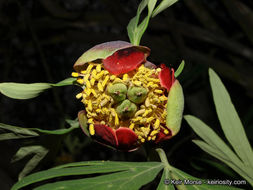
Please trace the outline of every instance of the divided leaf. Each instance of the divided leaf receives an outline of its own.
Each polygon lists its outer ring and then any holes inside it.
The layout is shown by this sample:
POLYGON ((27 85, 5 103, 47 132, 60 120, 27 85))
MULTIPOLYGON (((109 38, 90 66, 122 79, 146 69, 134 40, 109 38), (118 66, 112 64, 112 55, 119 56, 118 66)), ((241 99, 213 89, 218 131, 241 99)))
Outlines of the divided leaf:
POLYGON ((61 86, 72 85, 73 83, 76 79, 74 78, 68 78, 55 84, 49 83, 33 83, 29 84, 19 83, 8 82, 0 83, 0 93, 1 93, 6 96, 15 99, 30 99, 36 97, 42 92, 54 86, 61 86))

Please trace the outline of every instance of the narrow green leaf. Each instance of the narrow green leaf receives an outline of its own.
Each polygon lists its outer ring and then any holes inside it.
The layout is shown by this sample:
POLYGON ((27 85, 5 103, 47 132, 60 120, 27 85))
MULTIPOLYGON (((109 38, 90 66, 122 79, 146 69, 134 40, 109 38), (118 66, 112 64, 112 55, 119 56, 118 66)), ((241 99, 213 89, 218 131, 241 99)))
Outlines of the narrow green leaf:
POLYGON ((235 165, 233 161, 228 158, 225 158, 221 156, 217 153, 217 150, 206 143, 202 141, 196 140, 192 141, 199 146, 202 150, 206 152, 220 160, 226 164, 240 175, 245 179, 252 185, 253 185, 253 181, 252 174, 250 174, 249 168, 245 167, 243 164, 235 165))
POLYGON ((197 134, 209 145, 213 148, 220 152, 220 155, 224 155, 221 157, 231 159, 234 163, 235 165, 240 166, 242 165, 242 163, 240 159, 237 156, 226 144, 212 129, 203 122, 197 118, 193 116, 189 115, 184 116, 184 117, 187 122, 195 132, 197 134))
POLYGON ((12 162, 15 162, 20 160, 30 155, 33 155, 31 159, 27 162, 23 169, 19 174, 18 179, 20 180, 34 169, 43 158, 47 155, 48 151, 49 150, 44 147, 39 145, 33 145, 31 146, 21 147, 18 151, 14 156, 12 160, 12 162))
POLYGON ((16 190, 34 183, 58 177, 64 176, 68 176, 90 174, 102 174, 112 172, 117 172, 115 173, 102 175, 97 177, 92 177, 83 179, 75 180, 69 180, 43 185, 35 189, 52 189, 56 190, 61 188, 68 189, 119 189, 119 190, 126 189, 137 190, 143 185, 153 180, 158 173, 163 167, 163 164, 159 162, 109 162, 111 161, 101 162, 96 161, 94 162, 85 162, 69 164, 65 166, 51 169, 33 174, 28 176, 24 178, 13 186, 11 190, 16 190))
POLYGON ((171 182, 169 181, 173 178, 171 178, 169 169, 166 167, 165 167, 163 171, 162 177, 159 184, 157 188, 157 190, 175 190, 174 185, 170 184, 165 184, 165 182, 168 183, 166 182, 171 182))
POLYGON ((175 71, 174 75, 176 78, 180 75, 184 68, 185 63, 184 61, 184 59, 180 64, 177 70, 175 71))
POLYGON ((33 83, 29 84, 17 83, 8 82, 4 83, 0 83, 0 92, 6 96, 7 96, 14 99, 28 99, 33 98, 39 95, 39 93, 40 93, 47 89, 51 88, 51 85, 48 83, 33 83))
POLYGON ((176 168, 173 168, 172 173, 173 179, 179 180, 183 181, 181 185, 176 185, 177 189, 182 190, 232 190, 230 189, 239 190, 239 188, 231 187, 233 186, 221 185, 210 185, 208 184, 208 180, 200 179, 192 176, 176 168), (192 184, 190 183, 195 182, 192 184), (194 184, 195 183, 197 184, 194 184))
POLYGON ((158 14, 172 5, 178 1, 179 0, 162 0, 162 1, 153 12, 152 15, 152 17, 154 17, 158 14))
POLYGON ((39 136, 39 134, 27 128, 23 128, 9 125, 1 123, 0 124, 0 129, 2 129, 2 131, 0 131, 0 141, 5 140, 15 139, 26 138, 39 136), (4 132, 7 131, 9 132, 4 132))
POLYGON ((76 78, 71 77, 66 79, 65 79, 55 84, 50 84, 53 86, 57 86, 58 87, 62 86, 73 85, 76 80, 76 78))
POLYGON ((217 74, 211 69, 209 69, 209 73, 211 86, 215 105, 218 117, 223 130, 226 137, 238 155, 243 161, 245 165, 251 167, 253 172, 253 152, 246 135, 244 128, 238 115, 232 102, 228 92, 217 74))
POLYGON ((69 85, 73 84, 74 80, 74 78, 69 78, 55 84, 49 83, 30 83, 32 84, 16 83, 10 82, 0 83, 0 92, 4 95, 11 98, 16 99, 30 99, 36 97, 42 92, 54 86, 62 86, 69 85))

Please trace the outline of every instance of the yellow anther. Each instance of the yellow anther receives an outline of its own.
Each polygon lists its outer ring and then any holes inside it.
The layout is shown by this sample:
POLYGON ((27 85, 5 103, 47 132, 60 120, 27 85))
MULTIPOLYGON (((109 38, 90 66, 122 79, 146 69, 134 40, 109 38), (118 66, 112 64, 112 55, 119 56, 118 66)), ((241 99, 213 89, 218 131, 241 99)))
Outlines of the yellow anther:
POLYGON ((97 73, 101 72, 101 64, 98 64, 96 67, 96 69, 97 73))
POLYGON ((148 111, 147 109, 143 115, 143 117, 147 116, 148 114, 152 112, 152 109, 148 109, 148 111))
POLYGON ((142 119, 142 117, 137 117, 132 119, 134 122, 139 121, 143 120, 142 119))
POLYGON ((107 113, 108 115, 109 110, 107 108, 103 107, 102 109, 102 113, 106 115, 107 113))
POLYGON ((101 113, 103 111, 100 109, 96 109, 96 113, 101 113))
POLYGON ((110 80, 115 80, 116 78, 116 76, 115 75, 111 75, 110 78, 110 80))
POLYGON ((109 74, 109 73, 106 69, 104 73, 105 75, 109 74))
POLYGON ((148 87, 150 87, 155 84, 153 82, 149 82, 147 86, 148 87))
POLYGON ((160 99, 158 100, 163 101, 167 101, 167 97, 166 96, 162 96, 158 98, 160 99))
POLYGON ((152 138, 153 142, 156 138, 156 136, 153 136, 152 138))
POLYGON ((92 87, 95 83, 95 79, 93 78, 91 78, 90 83, 92 87))
POLYGON ((146 80, 151 81, 157 83, 161 82, 160 81, 159 79, 155 78, 149 78, 146 80))
POLYGON ((90 73, 90 72, 94 65, 93 64, 89 64, 89 65, 86 70, 86 73, 90 73))
POLYGON ((154 118, 155 117, 150 117, 146 120, 148 124, 149 123, 154 119, 154 118))
POLYGON ((91 75, 93 76, 91 77, 96 77, 97 73, 98 72, 94 69, 93 68, 91 75))
POLYGON ((119 124, 119 120, 117 112, 115 115, 115 126, 118 126, 119 124))
POLYGON ((123 77, 123 81, 127 81, 128 79, 128 74, 124 74, 123 77))
POLYGON ((78 73, 74 72, 73 71, 71 75, 73 76, 71 77, 78 77, 80 75, 78 73))
POLYGON ((103 69, 101 72, 96 75, 95 79, 98 80, 103 76, 105 71, 103 69))
POLYGON ((93 118, 97 116, 97 114, 95 113, 88 112, 87 117, 89 118, 93 118))
POLYGON ((156 71, 159 72, 161 71, 161 68, 157 68, 156 71))
POLYGON ((91 88, 90 80, 89 82, 88 80, 85 82, 86 88, 91 88))
POLYGON ((86 70, 82 70, 81 73, 84 74, 86 73, 86 70))
POLYGON ((101 107, 105 106, 108 102, 108 100, 107 99, 103 99, 100 103, 101 107))
POLYGON ((141 131, 142 131, 144 136, 147 137, 150 131, 150 128, 145 127, 141 127, 141 131))
POLYGON ((91 117, 89 120, 88 118, 88 123, 93 123, 93 119, 91 117))
POLYGON ((89 80, 90 74, 86 74, 84 77, 84 80, 85 82, 89 80))
POLYGON ((150 101, 148 97, 147 97, 145 101, 145 106, 148 107, 150 106, 150 101))
POLYGON ((137 86, 141 86, 142 82, 141 84, 141 81, 133 81, 133 84, 137 86))
POLYGON ((150 141, 151 139, 150 135, 147 140, 150 141))
POLYGON ((97 85, 99 91, 103 92, 104 90, 102 85, 99 81, 97 85))
POLYGON ((80 84, 84 84, 84 80, 80 78, 76 80, 78 81, 77 82, 80 84))
POLYGON ((141 137, 139 134, 138 139, 142 139, 142 135, 141 137))
POLYGON ((104 125, 106 124, 105 121, 101 121, 100 123, 104 125))
POLYGON ((145 141, 144 137, 143 139, 142 137, 141 142, 144 143, 145 141))
POLYGON ((157 88, 159 86, 156 84, 151 85, 152 88, 157 88))
POLYGON ((85 91, 85 92, 88 97, 91 93, 91 89, 90 88, 86 88, 85 91))
POLYGON ((114 78, 116 79, 112 82, 115 83, 120 83, 124 81, 119 78, 114 78))
POLYGON ((94 135, 95 133, 94 124, 90 124, 89 127, 89 129, 90 135, 94 135))
POLYGON ((156 89, 155 91, 154 89, 154 92, 159 94, 163 94, 163 91, 161 90, 156 89))
POLYGON ((157 118, 154 124, 154 129, 158 129, 160 125, 160 120, 158 119, 157 118))
POLYGON ((165 133, 163 134, 167 134, 165 135, 169 134, 169 132, 166 128, 163 132, 165 133))
POLYGON ((94 89, 91 89, 91 93, 95 96, 93 97, 97 97, 97 94, 94 89))
POLYGON ((102 83, 102 85, 104 88, 107 83, 109 79, 109 75, 108 77, 107 75, 102 83))
POLYGON ((131 123, 129 127, 129 128, 133 130, 134 126, 134 123, 131 123))
POLYGON ((88 110, 91 111, 92 111, 92 103, 90 99, 88 102, 88 110))
POLYGON ((157 134, 158 133, 160 132, 156 130, 153 130, 150 134, 150 136, 153 136, 157 134))
POLYGON ((83 93, 78 93, 76 96, 77 99, 80 99, 83 95, 83 93))
POLYGON ((145 111, 145 109, 140 109, 142 110, 138 110, 135 114, 135 118, 136 117, 143 114, 145 111))

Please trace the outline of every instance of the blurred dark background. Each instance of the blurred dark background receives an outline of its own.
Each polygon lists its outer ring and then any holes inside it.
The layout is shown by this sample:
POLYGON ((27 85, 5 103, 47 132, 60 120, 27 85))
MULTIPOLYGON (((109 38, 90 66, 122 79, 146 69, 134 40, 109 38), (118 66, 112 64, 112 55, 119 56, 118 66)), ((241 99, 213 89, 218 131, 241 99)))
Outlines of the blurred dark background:
MULTIPOLYGON (((183 58, 187 64, 179 79, 183 87, 186 101, 184 114, 191 114, 199 117, 223 136, 216 115, 211 93, 208 76, 208 67, 212 68, 219 74, 227 88, 244 125, 249 139, 253 141, 253 65, 253 0, 241 0, 180 0, 176 4, 152 19, 148 28, 140 44, 151 48, 151 54, 149 60, 157 64, 164 63, 172 67, 177 68, 183 58)), ((128 41, 126 27, 130 19, 135 16, 139 1, 133 0, 27 0, 0 0, 0 82, 6 82, 10 81, 23 83, 44 82, 57 82, 70 76, 74 62, 83 52, 95 45, 106 41, 121 40, 128 41)), ((38 97, 30 100, 15 100, 0 95, 0 122, 21 127, 34 127, 46 129, 57 129, 66 126, 65 119, 75 119, 79 110, 83 109, 82 104, 74 96, 81 90, 75 86, 68 86, 46 91, 38 97)), ((217 179, 242 179, 218 161, 205 153, 192 143, 192 139, 197 138, 184 120, 179 134, 172 139, 159 145, 166 151, 171 164, 188 173, 197 177, 217 179)), ((114 151, 88 140, 78 129, 56 154, 55 158, 38 166, 37 170, 45 169, 61 163, 84 160, 111 160, 134 161, 158 160, 157 155, 152 151, 147 153, 146 149, 155 145, 147 145, 135 152, 129 153, 123 153, 114 151)), ((23 141, 0 142, 0 179, 1 189, 8 189, 15 181, 25 162, 11 164, 10 159, 23 141)), ((142 189, 152 189, 159 180, 148 185, 142 189)))

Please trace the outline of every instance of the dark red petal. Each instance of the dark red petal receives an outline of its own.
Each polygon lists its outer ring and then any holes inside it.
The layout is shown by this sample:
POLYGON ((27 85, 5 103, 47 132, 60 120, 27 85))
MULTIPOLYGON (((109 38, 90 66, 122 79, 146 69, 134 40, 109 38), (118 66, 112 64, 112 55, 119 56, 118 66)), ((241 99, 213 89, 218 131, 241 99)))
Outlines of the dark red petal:
POLYGON ((165 64, 161 64, 161 72, 159 73, 159 77, 161 86, 165 88, 169 91, 170 87, 171 87, 175 80, 174 74, 174 70, 167 67, 166 66, 165 64))
POLYGON ((119 150, 130 151, 136 150, 139 145, 137 142, 138 141, 138 137, 131 129, 124 127, 120 127, 120 128, 116 130, 116 134, 118 141, 118 148, 119 150))
POLYGON ((160 142, 171 138, 172 137, 172 133, 169 129, 169 133, 166 135, 163 131, 163 129, 161 129, 161 130, 158 134, 156 138, 155 143, 159 143, 160 142))
POLYGON ((95 140, 102 144, 108 145, 110 146, 117 147, 118 145, 117 137, 116 136, 115 131, 111 128, 105 125, 101 124, 94 124, 95 134, 96 135, 92 136, 95 140))
POLYGON ((129 48, 121 50, 120 50, 116 52, 112 55, 103 60, 103 62, 105 69, 109 71, 112 74, 117 75, 130 72, 138 67, 144 62, 146 58, 145 53, 135 48, 129 48))

